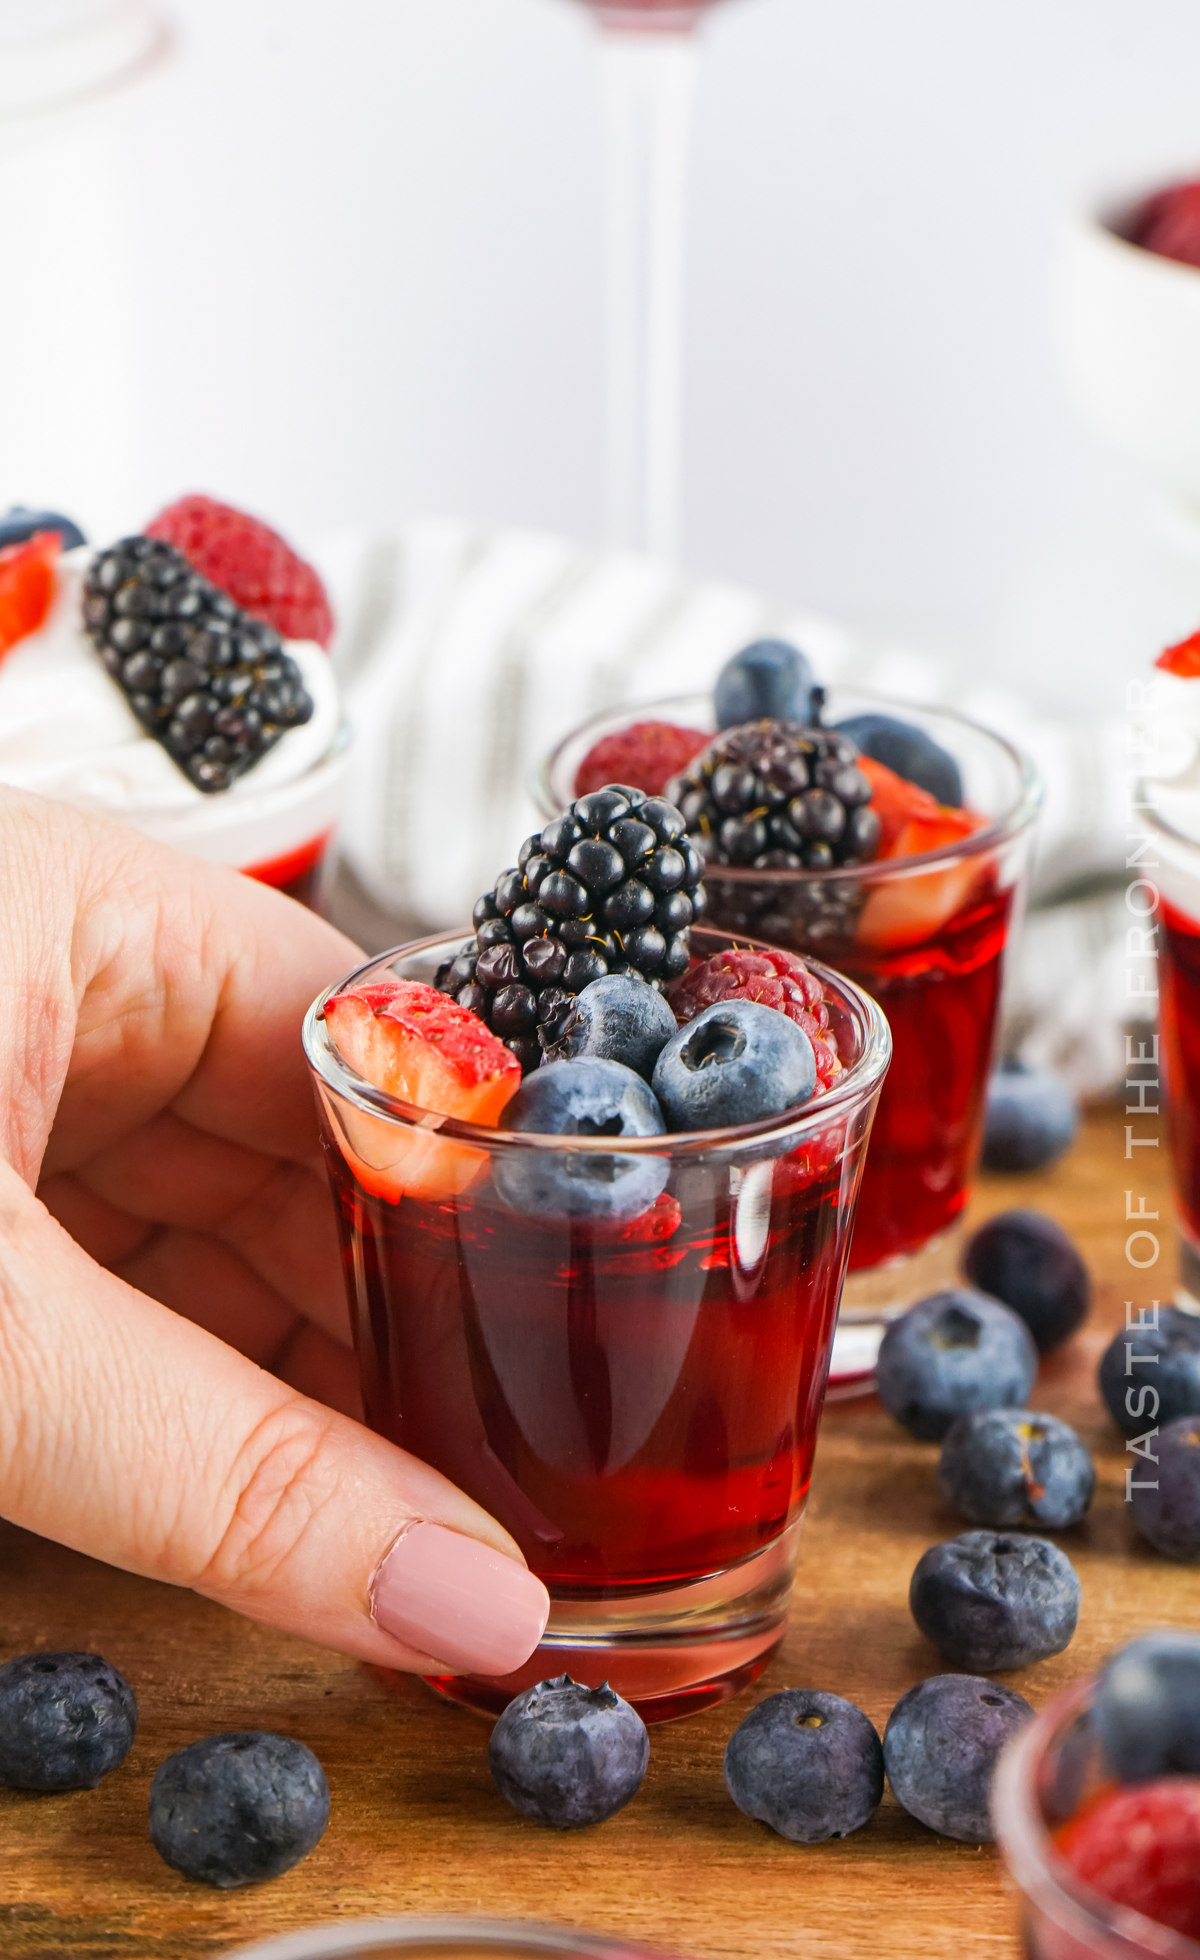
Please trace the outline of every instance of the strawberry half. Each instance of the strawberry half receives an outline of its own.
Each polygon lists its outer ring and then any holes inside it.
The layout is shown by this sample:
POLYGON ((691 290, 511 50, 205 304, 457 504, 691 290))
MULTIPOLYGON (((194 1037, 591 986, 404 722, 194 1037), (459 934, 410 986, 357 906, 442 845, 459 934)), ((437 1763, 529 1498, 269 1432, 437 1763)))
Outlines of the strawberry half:
POLYGON ((1157 668, 1182 678, 1195 678, 1200 676, 1200 631, 1179 642, 1166 648, 1158 657, 1155 664, 1157 668))
POLYGON ((389 1094, 416 1107, 492 1127, 521 1080, 520 1063, 479 1018, 431 986, 416 982, 401 981, 371 985, 336 996, 325 1004, 325 1021, 342 1056, 366 1079, 389 1094))
MULTIPOLYGON (((855 937, 860 943, 882 949, 908 948, 933 935, 965 905, 977 880, 977 865, 970 858, 942 869, 877 882, 873 888, 857 924, 855 937)), ((864 754, 857 764, 873 784, 871 804, 881 821, 881 840, 875 862, 911 857, 961 842, 986 825, 988 819, 969 810, 941 805, 929 792, 903 778, 883 764, 864 754)))
POLYGON ((62 541, 57 532, 43 530, 24 542, 0 549, 0 657, 43 625, 54 600, 57 582, 56 569, 62 541))

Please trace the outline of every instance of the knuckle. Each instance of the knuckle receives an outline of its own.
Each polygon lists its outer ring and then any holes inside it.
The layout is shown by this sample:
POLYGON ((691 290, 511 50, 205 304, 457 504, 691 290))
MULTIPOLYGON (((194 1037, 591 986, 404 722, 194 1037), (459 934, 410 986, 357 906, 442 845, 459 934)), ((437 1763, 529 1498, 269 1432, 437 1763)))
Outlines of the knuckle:
POLYGON ((190 1581, 197 1590, 222 1595, 234 1592, 244 1595, 285 1581, 289 1567, 304 1556, 305 1549, 315 1538, 323 1511, 337 1497, 338 1481, 329 1446, 332 1418, 318 1408, 298 1402, 274 1409, 254 1429, 240 1448, 228 1476, 220 1513, 223 1520, 215 1546, 201 1572, 190 1581))

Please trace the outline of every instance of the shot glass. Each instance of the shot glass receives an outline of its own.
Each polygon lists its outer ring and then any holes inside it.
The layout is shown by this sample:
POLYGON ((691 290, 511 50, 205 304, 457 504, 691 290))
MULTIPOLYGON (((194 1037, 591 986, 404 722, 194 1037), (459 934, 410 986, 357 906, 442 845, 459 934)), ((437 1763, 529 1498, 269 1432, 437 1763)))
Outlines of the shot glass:
POLYGON ((1054 1845, 1052 1832, 1068 1822, 1105 1780, 1091 1715, 1094 1681, 1090 1678, 1076 1683, 1051 1703, 1013 1739, 999 1761, 990 1804, 996 1837, 1019 1898, 1025 1960, 1200 1960, 1200 1944, 1129 1909, 1106 1900, 1075 1876, 1054 1845))
MULTIPOLYGON (((827 724, 867 710, 893 714, 921 728, 954 757, 962 773, 965 804, 988 820, 980 830, 950 847, 845 869, 765 870, 711 864, 705 874, 709 919, 743 943, 746 936, 830 962, 880 1002, 892 1031, 893 1060, 879 1103, 863 1182, 830 1377, 830 1396, 868 1390, 886 1320, 957 1276, 962 1214, 981 1147, 988 1078, 994 1065, 1006 949, 1021 911, 1041 786, 1034 765, 1011 744, 963 716, 854 689, 832 688, 824 709, 827 724)), ((679 697, 596 717, 567 736, 548 757, 534 789, 547 818, 570 805, 579 764, 595 742, 636 720, 655 719, 704 730, 715 729, 710 697, 679 697)))
POLYGON ((1200 845, 1175 828, 1169 819, 1172 798, 1169 784, 1152 784, 1143 789, 1140 816, 1153 841, 1148 855, 1129 875, 1132 882, 1126 894, 1132 925, 1142 927, 1142 944, 1154 949, 1157 973, 1159 1046, 1157 1060, 1149 1043, 1143 1042, 1140 1058, 1131 1046, 1125 1095, 1127 1107, 1136 1114, 1139 1100, 1150 1114, 1161 1106, 1165 1113, 1177 1218, 1180 1267, 1177 1303, 1200 1313, 1200 845), (1157 1086, 1161 1072, 1163 1095, 1160 1103, 1157 1086))
POLYGON ((666 1955, 612 1937, 529 1922, 433 1915, 400 1917, 314 1927, 256 1943, 229 1955, 227 1960, 668 1960, 666 1955))
MULTIPOLYGON (((338 1222, 368 1423, 442 1472, 504 1523, 552 1594, 547 1636, 524 1669, 502 1679, 445 1675, 433 1683, 447 1696, 497 1714, 524 1687, 565 1670, 592 1684, 607 1679, 650 1720, 691 1713, 722 1699, 762 1671, 784 1628, 866 1142, 891 1046, 877 1005, 844 977, 818 966, 846 1071, 811 1106, 745 1127, 622 1141, 618 1154, 605 1136, 540 1137, 481 1127, 411 1108, 364 1082, 334 1049, 322 1013, 332 993, 396 976, 429 981, 462 936, 418 942, 375 960, 315 1002, 304 1027, 338 1222), (588 1186, 620 1179, 637 1191, 637 1214, 606 1223, 589 1208, 588 1186)), ((697 927, 692 945, 706 957, 730 945, 726 932, 697 927)))

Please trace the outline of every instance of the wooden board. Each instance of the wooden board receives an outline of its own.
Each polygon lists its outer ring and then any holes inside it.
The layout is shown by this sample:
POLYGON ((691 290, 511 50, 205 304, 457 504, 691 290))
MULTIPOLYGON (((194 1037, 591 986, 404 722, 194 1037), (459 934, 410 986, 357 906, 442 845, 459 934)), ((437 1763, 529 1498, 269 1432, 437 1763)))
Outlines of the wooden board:
MULTIPOLYGON (((800 1850, 743 1819, 724 1794, 722 1748, 754 1697, 787 1685, 820 1687, 851 1697, 881 1728, 899 1695, 941 1665, 907 1614, 908 1578, 922 1550, 962 1528, 935 1488, 936 1448, 909 1442, 871 1401, 829 1409, 824 1424, 790 1633, 779 1658, 750 1695, 699 1718, 652 1731, 651 1767, 639 1798, 613 1821, 584 1833, 557 1834, 517 1818, 494 1792, 486 1767, 486 1724, 436 1701, 419 1683, 378 1678, 351 1663, 251 1625, 191 1596, 114 1572, 7 1527, 0 1527, 0 1654, 6 1657, 40 1645, 99 1650, 129 1675, 139 1694, 142 1722, 132 1756, 98 1791, 43 1797, 0 1791, 0 1953, 18 1960, 129 1960, 222 1953, 244 1941, 318 1922, 393 1912, 469 1912, 532 1917, 620 1932, 684 1956, 869 1956, 1016 1955, 1014 1916, 994 1850, 941 1841, 905 1815, 888 1794, 872 1823, 848 1841, 800 1850), (275 1884, 226 1895, 182 1882, 159 1861, 145 1832, 147 1793, 154 1767, 169 1751, 205 1733, 234 1726, 280 1728, 310 1743, 327 1768, 333 1801, 331 1828, 311 1858, 275 1884)), ((1045 1177, 985 1180, 973 1204, 976 1219, 1013 1202, 1040 1205, 1078 1237, 1098 1283, 1090 1327, 1044 1369, 1036 1403, 1077 1425, 1099 1457, 1101 1486, 1090 1518, 1060 1539, 1080 1572, 1085 1599, 1077 1638, 1064 1656, 1007 1679, 1037 1706, 1146 1624, 1200 1624, 1200 1569, 1168 1565, 1137 1542, 1123 1497, 1125 1455, 1094 1390, 1095 1363, 1128 1298, 1170 1297, 1172 1254, 1136 1289, 1125 1255, 1124 1189, 1155 1193, 1167 1221, 1165 1148, 1125 1164, 1120 1114, 1094 1114, 1071 1157, 1045 1177)))

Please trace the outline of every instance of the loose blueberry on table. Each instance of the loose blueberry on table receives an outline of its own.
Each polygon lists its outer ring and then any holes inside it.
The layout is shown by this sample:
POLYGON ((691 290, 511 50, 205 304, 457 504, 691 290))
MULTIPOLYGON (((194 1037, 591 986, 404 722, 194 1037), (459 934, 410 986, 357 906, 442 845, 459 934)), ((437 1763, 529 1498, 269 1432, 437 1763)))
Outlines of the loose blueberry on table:
POLYGON ((1023 1320, 997 1300, 976 1291, 956 1287, 925 1298, 888 1326, 879 1350, 876 1375, 878 1395, 887 1411, 919 1440, 941 1441, 957 1417, 984 1409, 1023 1406, 1036 1377, 1038 1364, 1035 1344, 1023 1320))
POLYGON ((1186 1416, 1167 1424, 1149 1447, 1157 1450, 1157 1463, 1148 1463, 1145 1472, 1135 1471, 1131 1482, 1132 1510, 1138 1531, 1156 1550, 1170 1559, 1190 1563, 1200 1560, 1200 1417, 1186 1416))
POLYGON ((1099 1388, 1113 1419, 1128 1437, 1138 1436, 1187 1416, 1200 1416, 1200 1316, 1165 1303, 1146 1312, 1154 1314, 1146 1324, 1119 1331, 1108 1346, 1099 1365, 1099 1388))
POLYGON ((1005 1744, 1034 1714, 1022 1696, 986 1678, 965 1674, 942 1674, 919 1683, 896 1704, 885 1729, 883 1748, 887 1778, 901 1806, 920 1821, 943 1835, 968 1843, 991 1842, 993 1834, 989 1811, 989 1793, 996 1762, 1005 1744))
POLYGON ((1079 1521, 1089 1509, 1096 1486, 1096 1470, 1089 1453, 1075 1431, 1051 1415, 1002 1407, 959 1417, 946 1434, 939 1460, 938 1481, 943 1494, 970 1522, 997 1527, 1032 1525, 1061 1530, 1079 1521))
POLYGON ((975 1674, 1023 1667, 1063 1651, 1073 1636, 1078 1622, 1081 1588, 1073 1567, 1060 1549, 1045 1539, 978 1530, 927 1550, 915 1567, 910 1588, 910 1607, 915 1623, 946 1660, 975 1674))
POLYGON ((23 1655, 0 1666, 0 1782, 22 1789, 44 1792, 94 1787, 125 1759, 135 1738, 138 1715, 136 1696, 128 1681, 100 1655, 75 1652, 40 1652, 23 1655))
POLYGON ((605 1683, 593 1690, 565 1675, 540 1682, 512 1700, 498 1719, 489 1742, 489 1765, 499 1793, 521 1814, 560 1829, 571 1829, 603 1821, 625 1806, 639 1790, 649 1761, 649 1735, 637 1712, 605 1683))
POLYGON ((1002 1301, 1027 1324, 1040 1352, 1047 1352, 1069 1337, 1085 1321, 1091 1305, 1091 1282, 1078 1250, 1055 1220, 1033 1210, 1018 1208, 993 1216, 976 1231, 966 1247, 962 1264, 965 1275, 978 1290, 1002 1301))
POLYGON ((884 1754, 877 1731, 863 1712, 844 1698, 816 1690, 784 1690, 760 1702, 744 1719, 728 1742, 724 1758, 725 1784, 734 1802, 746 1816, 766 1824, 780 1835, 798 1844, 812 1844, 849 1835, 867 1823, 883 1796, 884 1754))
POLYGON ((174 1753, 161 1764, 152 1782, 149 1803, 149 1827, 152 1840, 162 1859, 185 1877, 225 1889, 278 1877, 309 1854, 322 1837, 329 1820, 330 1801, 327 1782, 319 1761, 305 1745, 288 1736, 256 1731, 235 1731, 209 1736, 174 1753))
POLYGON ((1011 1058, 1002 1063, 989 1084, 982 1161, 985 1169, 1001 1172, 1022 1172, 1046 1167, 1058 1160, 1070 1146, 1078 1132, 1079 1118, 1077 1105, 1062 1081, 1048 1070, 1030 1068, 1011 1058))

